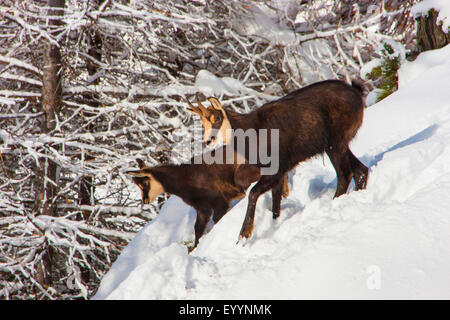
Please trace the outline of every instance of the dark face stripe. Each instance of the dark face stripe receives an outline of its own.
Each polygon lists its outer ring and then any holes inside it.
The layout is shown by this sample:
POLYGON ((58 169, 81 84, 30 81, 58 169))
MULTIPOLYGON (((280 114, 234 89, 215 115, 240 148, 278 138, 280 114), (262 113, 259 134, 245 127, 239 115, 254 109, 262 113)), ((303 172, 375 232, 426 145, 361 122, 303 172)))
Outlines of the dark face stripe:
POLYGON ((133 180, 134 183, 141 189, 142 193, 142 201, 144 204, 148 204, 149 202, 149 193, 151 188, 150 179, 147 177, 134 177, 133 180))
POLYGON ((222 112, 218 110, 215 110, 211 112, 212 116, 214 116, 214 123, 212 123, 212 129, 219 130, 222 125, 223 121, 223 116, 222 112))

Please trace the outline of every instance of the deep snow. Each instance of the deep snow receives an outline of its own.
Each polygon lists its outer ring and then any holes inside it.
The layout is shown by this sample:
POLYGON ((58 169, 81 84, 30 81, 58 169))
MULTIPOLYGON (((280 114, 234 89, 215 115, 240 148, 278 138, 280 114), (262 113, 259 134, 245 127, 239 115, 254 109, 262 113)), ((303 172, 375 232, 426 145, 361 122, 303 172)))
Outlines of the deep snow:
POLYGON ((288 199, 283 200, 280 219, 273 221, 271 211, 271 194, 267 193, 259 199, 256 214, 254 235, 245 243, 236 244, 245 213, 247 198, 242 199, 231 211, 201 239, 198 247, 189 255, 185 243, 192 240, 195 212, 178 198, 172 196, 155 219, 142 229, 123 251, 101 283, 95 299, 301 299, 305 298, 378 299, 450 298, 450 162, 450 59, 450 47, 424 53, 414 62, 404 64, 400 72, 400 90, 366 110, 364 123, 351 145, 352 151, 371 169, 367 190, 355 192, 352 184, 347 194, 332 201, 336 185, 335 173, 327 157, 317 157, 299 165, 292 176, 293 188, 288 199))

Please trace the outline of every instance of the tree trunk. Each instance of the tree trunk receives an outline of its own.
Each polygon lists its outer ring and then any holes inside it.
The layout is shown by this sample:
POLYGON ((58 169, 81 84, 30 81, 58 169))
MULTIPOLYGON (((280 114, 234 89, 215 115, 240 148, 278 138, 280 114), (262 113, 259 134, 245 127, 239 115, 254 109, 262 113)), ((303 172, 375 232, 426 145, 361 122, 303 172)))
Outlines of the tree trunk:
POLYGON ((442 30, 442 23, 437 23, 438 12, 434 9, 430 9, 427 16, 422 16, 416 19, 417 21, 417 46, 420 52, 441 48, 450 43, 450 33, 444 33, 442 30))
MULTIPOLYGON (((47 133, 56 128, 56 118, 61 108, 62 97, 61 78, 61 57, 60 50, 58 45, 47 40, 43 57, 44 63, 43 68, 41 106, 45 120, 42 125, 42 132, 47 133)), ((47 157, 40 160, 35 176, 36 195, 34 211, 36 215, 44 215, 55 216, 56 212, 56 204, 52 202, 57 192, 57 185, 58 181, 57 172, 57 164, 47 157)), ((42 285, 47 286, 52 284, 53 275, 57 269, 54 251, 48 244, 43 254, 41 263, 39 267, 37 276, 38 280, 42 285)), ((47 16, 63 16, 64 0, 47 0, 48 8, 47 16)), ((50 19, 48 22, 49 27, 61 24, 60 20, 50 19)))
MULTIPOLYGON (((80 179, 79 190, 79 201, 80 205, 95 205, 93 198, 93 194, 95 191, 94 177, 90 176, 85 176, 80 179)), ((102 39, 94 24, 89 32, 88 38, 90 46, 88 50, 88 54, 97 61, 101 61, 102 53, 101 55, 102 47, 102 39)), ((98 70, 98 65, 89 58, 87 61, 87 69, 90 77, 94 76, 98 70)), ((92 94, 92 105, 99 108, 99 96, 96 94, 92 94)), ((83 215, 84 219, 89 219, 91 212, 89 211, 83 211, 83 215)), ((93 2, 93 9, 99 8, 99 0, 93 2)), ((100 81, 98 77, 89 84, 98 85, 100 81)), ((88 161, 93 159, 91 155, 86 155, 84 160, 88 161)), ((92 124, 89 124, 88 131, 92 132, 94 128, 92 124)))
MULTIPOLYGON (((47 41, 43 59, 44 61, 42 83, 41 107, 44 114, 45 120, 42 126, 42 132, 47 133, 54 129, 56 125, 56 116, 59 112, 61 108, 62 97, 61 78, 61 56, 59 47, 54 43, 47 41)), ((46 177, 55 183, 57 182, 56 169, 56 164, 49 159, 41 159, 38 177, 40 178, 40 189, 36 196, 37 213, 49 215, 54 215, 54 209, 49 204, 55 195, 56 187, 57 186, 43 178, 46 177)), ((63 16, 64 0, 48 0, 48 6, 53 9, 48 9, 48 16, 63 16)), ((60 24, 59 20, 50 20, 49 25, 56 25, 60 24)))

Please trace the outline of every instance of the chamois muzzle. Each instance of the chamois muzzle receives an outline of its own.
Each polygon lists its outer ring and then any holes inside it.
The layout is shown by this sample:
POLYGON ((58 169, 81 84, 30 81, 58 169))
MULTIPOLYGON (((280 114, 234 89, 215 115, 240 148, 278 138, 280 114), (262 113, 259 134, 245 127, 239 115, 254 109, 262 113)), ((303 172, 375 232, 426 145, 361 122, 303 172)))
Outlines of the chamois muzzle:
POLYGON ((208 146, 212 144, 216 139, 216 137, 215 136, 211 136, 206 142, 207 147, 208 146))

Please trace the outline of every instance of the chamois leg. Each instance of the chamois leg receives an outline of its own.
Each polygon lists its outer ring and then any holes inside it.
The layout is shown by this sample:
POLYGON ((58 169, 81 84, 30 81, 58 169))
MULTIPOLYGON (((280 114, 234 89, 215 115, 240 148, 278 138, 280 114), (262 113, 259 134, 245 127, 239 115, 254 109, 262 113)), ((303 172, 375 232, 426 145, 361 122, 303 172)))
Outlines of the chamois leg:
POLYGON ((288 173, 285 173, 285 175, 283 177, 282 197, 285 198, 287 198, 288 197, 290 192, 289 185, 289 178, 288 173))
POLYGON ((198 245, 200 237, 202 236, 209 221, 212 214, 203 212, 197 210, 197 216, 196 221, 194 227, 195 235, 195 239, 194 248, 198 245))
POLYGON ((358 190, 365 189, 367 185, 368 173, 368 169, 365 165, 361 163, 359 159, 348 149, 348 151, 347 151, 351 166, 355 183, 355 189, 358 190))
POLYGON ((273 189, 272 187, 272 205, 273 219, 277 219, 280 216, 281 199, 284 194, 285 186, 287 175, 284 175, 283 177, 273 189))
POLYGON ((215 224, 225 215, 229 208, 229 207, 227 203, 222 203, 224 204, 219 204, 214 208, 213 219, 213 220, 215 224))
POLYGON ((248 197, 248 205, 246 215, 240 233, 239 239, 245 238, 249 238, 253 231, 255 210, 256 208, 256 203, 260 195, 273 188, 280 183, 281 177, 278 175, 264 175, 258 182, 251 190, 248 197))
POLYGON ((334 167, 337 175, 337 186, 335 194, 333 198, 336 198, 346 193, 351 180, 353 176, 352 167, 351 169, 350 160, 346 149, 342 150, 344 148, 336 148, 334 147, 327 150, 328 157, 329 155, 330 160, 334 167))

